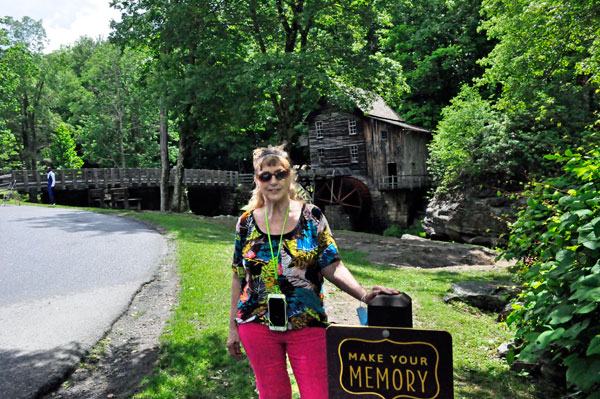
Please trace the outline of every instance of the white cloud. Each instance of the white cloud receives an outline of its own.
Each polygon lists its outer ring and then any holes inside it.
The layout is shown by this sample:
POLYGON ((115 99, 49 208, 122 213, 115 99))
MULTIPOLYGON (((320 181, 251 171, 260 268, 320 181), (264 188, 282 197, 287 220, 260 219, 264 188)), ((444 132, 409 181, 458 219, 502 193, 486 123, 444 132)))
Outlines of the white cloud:
POLYGON ((0 16, 10 16, 16 19, 20 19, 25 15, 37 20, 41 19, 48 39, 48 44, 45 49, 47 53, 57 49, 62 45, 72 44, 80 37, 85 35, 94 38, 100 36, 107 38, 110 32, 110 19, 119 20, 120 14, 117 10, 110 8, 110 0, 0 0, 0 16))

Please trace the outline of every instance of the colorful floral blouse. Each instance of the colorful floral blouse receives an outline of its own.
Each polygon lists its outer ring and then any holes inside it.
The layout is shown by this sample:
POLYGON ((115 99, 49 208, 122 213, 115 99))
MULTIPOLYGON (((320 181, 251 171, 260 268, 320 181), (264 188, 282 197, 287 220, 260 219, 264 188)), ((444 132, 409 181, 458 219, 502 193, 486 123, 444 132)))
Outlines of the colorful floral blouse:
MULTIPOLYGON (((289 329, 298 329, 308 326, 326 327, 327 317, 323 308, 322 276, 321 272, 323 268, 340 259, 339 253, 325 217, 320 209, 314 205, 304 204, 298 223, 292 231, 283 235, 283 239, 278 267, 277 285, 286 298, 288 305, 289 329)), ((252 212, 248 211, 241 216, 237 223, 234 255, 232 267, 241 279, 241 296, 238 304, 237 323, 243 323, 252 321, 267 324, 267 295, 274 292, 275 277, 274 266, 270 261, 272 257, 267 234, 258 228, 252 212)), ((276 256, 281 235, 270 234, 274 256, 276 256)))

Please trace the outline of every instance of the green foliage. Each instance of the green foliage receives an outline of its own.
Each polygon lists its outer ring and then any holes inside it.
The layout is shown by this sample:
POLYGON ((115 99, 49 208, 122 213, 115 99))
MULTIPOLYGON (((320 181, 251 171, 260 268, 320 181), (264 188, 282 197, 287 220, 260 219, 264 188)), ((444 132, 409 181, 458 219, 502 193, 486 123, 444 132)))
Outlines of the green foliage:
MULTIPOLYGON (((19 148, 18 143, 14 135, 10 130, 4 129, 0 129, 0 170, 5 170, 16 169, 20 168, 21 164, 19 157, 19 148)), ((0 121, 0 127, 2 124, 0 121)))
POLYGON ((86 90, 72 104, 72 109, 81 119, 81 125, 78 134, 86 161, 102 167, 142 167, 157 166, 159 162, 158 127, 158 105, 152 91, 147 89, 143 80, 143 74, 148 56, 147 52, 128 48, 122 49, 111 43, 105 42, 98 45, 85 61, 81 83, 86 90))
POLYGON ((438 133, 431 148, 431 170, 445 188, 482 182, 502 186, 508 180, 524 181, 531 177, 554 175, 559 172, 555 164, 544 158, 544 154, 559 153, 581 145, 588 146, 598 141, 597 125, 599 105, 599 80, 596 66, 600 57, 600 48, 597 33, 600 29, 600 9, 596 2, 576 2, 564 0, 539 1, 535 0, 484 0, 482 4, 483 20, 480 27, 487 32, 488 38, 496 43, 492 51, 479 62, 485 69, 482 77, 473 82, 481 96, 472 89, 463 89, 442 114, 442 119, 437 128, 438 133))
POLYGON ((565 96, 581 96, 581 112, 589 112, 589 107, 594 108, 594 100, 588 97, 594 92, 592 82, 599 83, 598 64, 600 49, 597 32, 600 28, 600 10, 596 1, 582 2, 563 0, 536 1, 532 0, 483 0, 483 11, 487 17, 481 26, 487 31, 490 38, 498 39, 499 43, 482 62, 487 67, 484 78, 485 83, 495 84, 502 83, 500 105, 515 112, 521 109, 537 110, 538 116, 553 118, 555 123, 568 123, 569 118, 579 119, 576 115, 563 108, 565 96))
POLYGON ((514 154, 515 148, 514 140, 506 134, 507 122, 503 115, 493 109, 489 101, 483 99, 476 88, 465 85, 457 97, 452 100, 450 106, 445 108, 442 112, 443 119, 439 124, 433 139, 429 146, 430 155, 429 164, 429 169, 436 180, 440 190, 452 188, 461 183, 465 183, 485 177, 507 178, 518 164, 514 154))
POLYGON ((384 27, 389 22, 390 1, 348 1, 342 5, 337 1, 304 2, 300 1, 236 1, 194 0, 187 2, 167 2, 160 0, 114 1, 116 8, 122 11, 121 21, 116 27, 115 37, 126 41, 147 43, 159 63, 159 68, 165 82, 165 100, 181 121, 180 132, 190 141, 200 136, 213 135, 218 138, 245 129, 249 132, 266 131, 278 141, 294 142, 302 119, 321 96, 355 87, 393 97, 405 90, 400 65, 376 50, 384 27))
MULTIPOLYGON (((17 71, 13 69, 15 65, 10 62, 12 57, 10 53, 15 50, 10 48, 0 50, 0 115, 6 115, 6 112, 13 110, 17 107, 17 103, 15 93, 17 87, 18 77, 17 71)), ((6 122, 3 117, 0 121, 0 169, 9 169, 18 168, 22 165, 19 157, 21 150, 17 139, 12 131, 6 127, 6 122)), ((0 46, 8 46, 10 43, 7 37, 8 32, 4 29, 0 28, 0 46)))
POLYGON ((441 111, 459 91, 462 85, 471 83, 473 79, 482 75, 484 68, 477 64, 477 60, 487 55, 495 43, 486 39, 485 32, 478 31, 478 26, 482 18, 480 14, 481 0, 414 0, 397 2, 392 11, 391 25, 385 35, 382 51, 401 64, 410 92, 396 103, 401 115, 410 123, 431 129, 435 128, 441 117, 441 111))
POLYGON ((84 163, 82 159, 77 155, 76 148, 76 144, 72 136, 70 128, 62 121, 56 128, 54 133, 52 142, 50 148, 49 155, 53 162, 54 167, 58 168, 73 169, 78 169, 82 167, 84 163))
POLYGON ((600 151, 595 149, 583 154, 566 151, 564 155, 553 155, 546 158, 564 164, 564 175, 538 183, 533 183, 527 193, 527 205, 513 225, 505 257, 518 259, 524 284, 524 292, 518 299, 523 305, 515 305, 515 311, 508 317, 508 323, 516 328, 515 339, 518 346, 518 359, 528 362, 544 356, 566 367, 567 382, 583 393, 592 394, 600 389, 600 151))
POLYGON ((34 53, 41 53, 46 44, 46 33, 41 20, 35 20, 25 15, 21 20, 17 20, 9 16, 0 19, 0 26, 3 25, 7 27, 7 36, 8 42, 12 45, 18 43, 22 44, 30 51, 34 53))
POLYGON ((19 21, 10 17, 0 18, 0 29, 2 29, 2 48, 0 52, 0 119, 4 121, 2 128, 10 130, 17 141, 16 147, 23 166, 32 169, 36 168, 39 152, 40 144, 44 142, 47 132, 39 128, 40 117, 44 112, 45 108, 42 99, 45 84, 41 51, 46 36, 40 21, 35 21, 28 17, 24 17, 19 21))
POLYGON ((426 234, 424 230, 422 224, 422 220, 417 226, 413 226, 406 228, 404 228, 398 225, 393 225, 385 229, 382 236, 401 238, 404 234, 408 234, 422 237, 426 237, 426 234))

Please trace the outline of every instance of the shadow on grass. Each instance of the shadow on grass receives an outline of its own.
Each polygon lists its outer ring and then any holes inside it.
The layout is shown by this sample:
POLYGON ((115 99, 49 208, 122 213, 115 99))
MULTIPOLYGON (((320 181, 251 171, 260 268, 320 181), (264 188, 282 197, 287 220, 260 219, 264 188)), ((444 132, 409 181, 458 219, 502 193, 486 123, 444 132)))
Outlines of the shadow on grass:
POLYGON ((158 370, 155 374, 146 381, 144 391, 137 398, 148 398, 215 399, 258 398, 254 384, 254 375, 248 360, 237 361, 228 354, 226 347, 226 342, 224 334, 203 332, 199 339, 183 343, 173 343, 165 342, 162 346, 158 370))
POLYGON ((514 275, 498 272, 491 271, 479 272, 436 271, 438 272, 430 273, 432 280, 444 283, 453 283, 465 281, 516 281, 516 276, 514 275))
POLYGON ((192 243, 196 243, 204 241, 208 243, 213 242, 219 242, 233 245, 235 237, 235 226, 232 227, 226 224, 221 224, 208 218, 203 218, 195 215, 187 214, 142 213, 134 216, 158 224, 167 229, 172 233, 177 234, 178 238, 192 243))
POLYGON ((498 372, 491 374, 487 371, 477 370, 455 370, 454 375, 455 397, 470 399, 512 398, 515 399, 535 397, 541 399, 557 399, 565 397, 566 393, 552 384, 539 379, 534 379, 530 377, 520 376, 509 370, 498 372))

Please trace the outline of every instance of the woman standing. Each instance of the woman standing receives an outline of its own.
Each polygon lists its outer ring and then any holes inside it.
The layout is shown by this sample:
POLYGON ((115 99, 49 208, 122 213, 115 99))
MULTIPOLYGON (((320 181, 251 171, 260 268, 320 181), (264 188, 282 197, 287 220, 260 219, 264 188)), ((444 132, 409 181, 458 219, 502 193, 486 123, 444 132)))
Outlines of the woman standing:
POLYGON ((255 149, 253 156, 256 187, 244 214, 239 219, 236 227, 229 334, 227 344, 230 354, 237 359, 241 358, 240 340, 255 372, 260 399, 291 399, 291 387, 286 366, 286 355, 288 356, 303 399, 326 399, 328 395, 325 332, 327 317, 324 310, 322 287, 324 277, 352 296, 366 303, 380 293, 397 294, 398 291, 377 286, 368 291, 359 284, 343 264, 324 215, 318 207, 297 200, 294 186, 295 176, 288 156, 283 146, 255 149))

